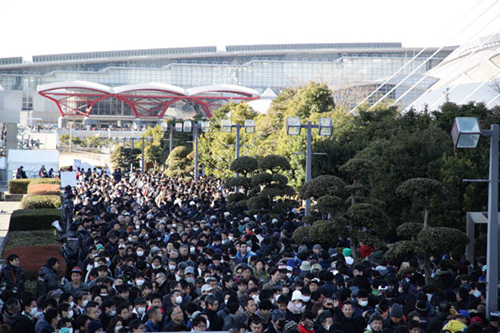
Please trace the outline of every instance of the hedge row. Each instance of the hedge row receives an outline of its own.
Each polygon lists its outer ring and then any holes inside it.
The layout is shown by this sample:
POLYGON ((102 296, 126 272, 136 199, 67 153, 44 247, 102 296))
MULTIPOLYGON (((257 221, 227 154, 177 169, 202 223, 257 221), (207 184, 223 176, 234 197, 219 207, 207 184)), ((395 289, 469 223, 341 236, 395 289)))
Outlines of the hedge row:
POLYGON ((56 220, 60 220, 61 211, 57 209, 23 209, 19 210, 16 210, 12 213, 10 221, 9 231, 15 231, 38 230, 47 230, 52 228, 51 223, 56 220))
POLYGON ((53 208, 57 209, 61 207, 61 200, 60 196, 56 195, 36 195, 34 196, 25 196, 22 201, 20 205, 21 209, 34 209, 49 208, 53 208))
POLYGON ((28 195, 60 195, 60 185, 54 184, 30 184, 28 187, 28 195))
POLYGON ((28 188, 30 185, 41 184, 60 184, 60 179, 52 178, 29 178, 27 179, 14 179, 9 181, 8 191, 12 194, 28 194, 28 188))

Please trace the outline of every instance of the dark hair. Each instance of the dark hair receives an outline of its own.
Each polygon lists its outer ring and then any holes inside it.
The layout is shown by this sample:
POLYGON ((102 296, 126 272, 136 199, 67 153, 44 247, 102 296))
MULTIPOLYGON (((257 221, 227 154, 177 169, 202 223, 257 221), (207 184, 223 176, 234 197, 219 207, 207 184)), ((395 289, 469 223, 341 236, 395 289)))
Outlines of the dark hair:
POLYGON ((54 318, 57 318, 58 314, 57 310, 55 309, 47 309, 49 310, 45 311, 44 316, 45 320, 50 324, 54 318))
POLYGON ((142 325, 144 324, 138 319, 135 319, 131 321, 129 325, 129 329, 137 329, 142 325))
POLYGON ((192 320, 191 325, 192 323, 192 327, 198 326, 201 323, 207 324, 206 318, 205 317, 201 315, 198 315, 192 320))
POLYGON ((14 260, 17 259, 19 259, 19 256, 16 254, 10 254, 7 258, 7 262, 9 263, 14 260))
POLYGON ((249 325, 253 324, 255 325, 259 325, 263 324, 262 320, 257 316, 253 316, 250 321, 249 324, 249 325))
POLYGON ((50 257, 52 258, 47 259, 47 266, 52 267, 58 262, 58 259, 54 257, 50 257))

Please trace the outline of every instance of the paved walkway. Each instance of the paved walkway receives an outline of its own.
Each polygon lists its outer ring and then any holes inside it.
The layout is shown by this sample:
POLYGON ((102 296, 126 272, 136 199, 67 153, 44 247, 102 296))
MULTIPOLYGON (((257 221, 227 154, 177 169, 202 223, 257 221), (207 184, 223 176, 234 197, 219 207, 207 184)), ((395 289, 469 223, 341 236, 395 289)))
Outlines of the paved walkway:
POLYGON ((0 201, 0 255, 3 249, 4 241, 6 236, 9 228, 10 218, 13 211, 19 208, 20 202, 18 201, 0 201))

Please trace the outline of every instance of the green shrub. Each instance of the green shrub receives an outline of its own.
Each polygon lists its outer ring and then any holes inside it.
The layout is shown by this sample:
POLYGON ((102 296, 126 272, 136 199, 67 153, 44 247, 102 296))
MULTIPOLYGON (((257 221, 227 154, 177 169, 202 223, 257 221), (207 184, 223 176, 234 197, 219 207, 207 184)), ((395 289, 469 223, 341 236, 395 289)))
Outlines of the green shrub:
POLYGON ((309 237, 309 227, 301 226, 297 228, 292 235, 292 237, 296 244, 299 245, 301 244, 304 238, 309 237))
POLYGON ((26 194, 28 189, 28 187, 32 179, 14 179, 9 181, 8 190, 10 194, 26 194))
POLYGON ((39 184, 60 184, 60 179, 56 178, 28 178, 26 179, 13 179, 9 181, 8 190, 10 194, 28 194, 28 189, 30 185, 39 184))
POLYGON ((320 221, 315 221, 309 230, 309 237, 312 243, 318 243, 328 247, 334 245, 339 237, 344 237, 348 235, 348 231, 346 227, 342 225, 331 220, 324 220, 320 221))
POLYGON ((21 202, 20 208, 25 209, 32 209, 49 208, 53 208, 57 209, 61 207, 61 200, 60 196, 52 195, 39 195, 37 196, 25 196, 21 202))
POLYGON ((10 220, 9 231, 41 230, 51 229, 51 223, 55 220, 60 220, 61 215, 61 211, 57 209, 23 209, 21 210, 15 210, 12 214, 10 220))

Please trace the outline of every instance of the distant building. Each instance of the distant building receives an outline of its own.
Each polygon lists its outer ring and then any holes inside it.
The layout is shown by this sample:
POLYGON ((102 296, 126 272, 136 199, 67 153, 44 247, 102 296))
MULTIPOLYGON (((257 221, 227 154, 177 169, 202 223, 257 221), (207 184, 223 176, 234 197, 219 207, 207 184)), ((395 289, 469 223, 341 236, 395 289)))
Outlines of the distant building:
MULTIPOLYGON (((349 91, 353 86, 371 89, 399 70, 411 59, 416 58, 384 86, 380 94, 387 92, 398 78, 412 73, 413 81, 443 61, 455 48, 403 48, 401 43, 327 43, 317 44, 235 45, 218 48, 214 46, 44 55, 33 56, 29 61, 23 61, 22 57, 0 59, 0 84, 4 90, 0 92, 0 116, 4 118, 19 116, 23 112, 31 112, 25 119, 36 119, 40 123, 56 123, 62 113, 70 120, 80 122, 85 119, 103 124, 118 124, 129 127, 135 119, 140 118, 146 123, 169 117, 189 117, 196 113, 208 115, 211 109, 230 99, 255 100, 266 91, 265 96, 277 95, 283 88, 302 85, 312 80, 328 83, 332 90, 340 92, 349 91), (139 108, 144 107, 141 112, 134 108, 134 103, 121 97, 120 93, 145 97, 135 99, 143 103, 139 108), (43 96, 37 92, 59 86, 59 91, 52 89, 43 96), (60 104, 46 98, 61 99, 60 104), (139 88, 135 90, 125 90, 132 87, 139 88), (436 53, 430 61, 426 59, 436 53), (211 98, 217 102, 208 103, 211 98), (162 86, 157 90, 150 88, 162 86)), ((402 100, 402 107, 409 105, 436 81, 430 78, 425 80, 402 100)), ((408 84, 397 88, 389 97, 395 99, 406 91, 408 84)), ((351 100, 349 104, 354 106, 357 100, 351 100)))

